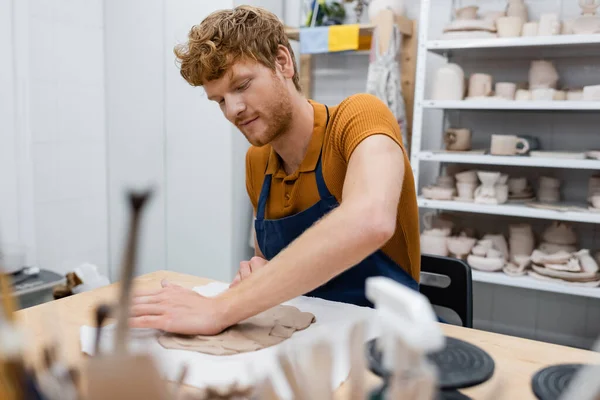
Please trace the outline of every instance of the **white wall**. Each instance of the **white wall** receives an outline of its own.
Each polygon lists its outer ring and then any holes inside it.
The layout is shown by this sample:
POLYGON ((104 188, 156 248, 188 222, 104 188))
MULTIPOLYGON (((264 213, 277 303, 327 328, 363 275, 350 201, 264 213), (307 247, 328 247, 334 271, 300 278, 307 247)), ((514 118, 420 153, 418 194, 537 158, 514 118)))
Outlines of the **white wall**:
POLYGON ((31 0, 3 0, 1 47, 3 56, 1 62, 2 102, 3 124, 0 137, 2 191, 7 191, 7 196, 3 196, 1 229, 7 240, 20 242, 28 247, 28 262, 63 273, 85 261, 94 262, 105 272, 107 267, 107 255, 103 79, 103 19, 100 0, 89 1, 84 4, 65 0, 52 2, 31 0))
POLYGON ((15 113, 16 109, 15 98, 15 85, 13 35, 12 6, 12 0, 0 0, 0 43, 0 54, 4 55, 0 59, 0 200, 0 242, 19 242, 19 219, 17 175, 16 138, 17 138, 15 113))
POLYGON ((151 185, 155 190, 151 201, 143 216, 137 272, 141 274, 167 268, 166 245, 166 228, 165 141, 164 90, 165 86, 164 71, 165 67, 164 36, 164 0, 142 0, 132 1, 104 0, 105 33, 104 44, 106 55, 106 81, 107 161, 105 167, 108 172, 108 204, 111 271, 111 277, 117 280, 129 220, 125 192, 131 188, 139 189, 151 185))

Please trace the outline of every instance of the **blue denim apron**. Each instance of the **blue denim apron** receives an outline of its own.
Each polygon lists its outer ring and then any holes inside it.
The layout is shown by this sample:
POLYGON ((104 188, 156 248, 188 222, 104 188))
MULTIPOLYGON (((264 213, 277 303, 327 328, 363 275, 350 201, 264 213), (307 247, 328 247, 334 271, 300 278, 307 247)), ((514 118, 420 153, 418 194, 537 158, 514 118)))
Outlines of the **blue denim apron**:
MULTIPOLYGON (((258 203, 255 227, 257 240, 260 250, 267 260, 270 260, 322 217, 339 205, 336 199, 329 191, 323 178, 321 156, 319 158, 315 173, 316 182, 320 198, 318 202, 309 208, 297 214, 274 220, 265 219, 265 210, 270 191, 272 174, 265 175, 258 203)), ((398 265, 381 250, 377 250, 361 262, 305 295, 322 298, 328 300, 372 307, 374 305, 365 297, 365 282, 367 278, 377 276, 385 276, 418 291, 418 283, 398 265)), ((324 129, 326 130, 329 119, 329 110, 327 107, 327 122, 324 129)))

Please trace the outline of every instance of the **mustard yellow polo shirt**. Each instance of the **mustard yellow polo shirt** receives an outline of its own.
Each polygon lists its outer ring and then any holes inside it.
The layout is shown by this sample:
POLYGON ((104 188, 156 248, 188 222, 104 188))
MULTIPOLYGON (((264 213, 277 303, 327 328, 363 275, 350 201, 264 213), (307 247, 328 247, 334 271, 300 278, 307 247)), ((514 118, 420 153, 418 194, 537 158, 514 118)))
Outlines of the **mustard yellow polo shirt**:
POLYGON ((314 175, 322 147, 322 168, 324 180, 331 194, 341 203, 343 186, 350 156, 361 141, 372 135, 383 134, 394 140, 403 150, 405 173, 397 216, 395 233, 382 249, 385 253, 418 282, 420 274, 420 246, 418 212, 414 179, 406 152, 403 147, 399 124, 387 106, 374 96, 366 94, 357 94, 346 99, 338 105, 329 107, 330 120, 324 133, 327 118, 325 105, 309 100, 314 109, 315 114, 313 132, 305 157, 297 171, 290 175, 286 174, 279 157, 270 145, 249 148, 246 157, 246 183, 247 191, 256 213, 259 198, 265 174, 273 174, 269 198, 266 205, 266 219, 277 219, 296 214, 310 207, 320 200, 314 175))

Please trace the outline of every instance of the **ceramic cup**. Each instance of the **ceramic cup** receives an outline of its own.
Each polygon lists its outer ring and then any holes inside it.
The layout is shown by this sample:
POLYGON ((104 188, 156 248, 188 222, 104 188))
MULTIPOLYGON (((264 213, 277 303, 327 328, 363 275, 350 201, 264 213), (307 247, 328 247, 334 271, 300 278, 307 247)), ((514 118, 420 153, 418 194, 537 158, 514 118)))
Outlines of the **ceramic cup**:
POLYGON ((537 101, 553 101, 556 90, 552 88, 536 88, 531 91, 531 94, 532 100, 537 101))
POLYGON ((600 209, 600 195, 596 195, 592 197, 591 202, 593 207, 597 209, 600 209))
POLYGON ((496 198, 498 202, 498 204, 502 204, 507 202, 508 198, 509 190, 508 185, 502 184, 495 186, 496 194, 496 198))
POLYGON ((558 35, 561 30, 561 25, 558 14, 554 13, 541 14, 540 18, 538 32, 538 36, 545 36, 558 35))
POLYGON ((538 34, 538 22, 532 21, 533 22, 528 22, 523 25, 522 32, 522 36, 526 37, 527 36, 537 36, 538 34))
POLYGON ((455 174, 455 178, 458 183, 478 183, 477 171, 473 170, 468 170, 470 171, 466 171, 455 174))
POLYGON ((540 189, 558 189, 560 186, 560 180, 556 178, 552 177, 542 176, 539 180, 539 185, 540 189))
POLYGON ((459 128, 451 128, 445 131, 444 139, 446 146, 446 150, 457 151, 465 151, 471 149, 471 132, 469 129, 459 128))
POLYGON ((560 194, 558 190, 559 189, 543 188, 539 188, 537 196, 539 201, 545 203, 555 203, 559 201, 560 199, 560 194))
POLYGON ((572 89, 567 91, 566 97, 567 101, 579 101, 583 100, 583 90, 581 89, 572 89))
POLYGON ((562 101, 566 100, 566 92, 562 90, 555 90, 553 97, 553 100, 556 101, 562 101))
POLYGON ((471 75, 469 80, 468 97, 485 97, 490 95, 492 91, 492 85, 493 79, 491 75, 487 74, 480 73, 476 73, 471 75))
POLYGON ((589 86, 585 86, 583 89, 583 100, 586 101, 599 101, 600 99, 600 85, 593 85, 589 86))
POLYGON ((471 183, 459 182, 456 184, 458 192, 458 197, 462 199, 473 199, 474 197, 474 192, 477 186, 477 183, 471 183))
POLYGON ((501 17, 496 20, 496 25, 499 38, 500 37, 516 37, 520 36, 524 22, 520 17, 514 16, 507 16, 505 17, 501 17))
POLYGON ((454 177, 450 176, 437 176, 436 186, 443 188, 454 188, 455 182, 454 177))
POLYGON ((531 100, 531 94, 529 90, 523 89, 518 89, 515 94, 515 100, 520 101, 527 101, 531 100))
POLYGON ((517 86, 515 83, 509 82, 496 82, 495 88, 496 96, 509 100, 514 100, 517 86))
POLYGON ((516 194, 523 193, 527 187, 527 179, 524 177, 520 177, 516 178, 510 178, 508 181, 508 186, 511 193, 516 194))
POLYGON ((509 155, 524 154, 529 151, 529 144, 526 139, 520 138, 515 135, 492 135, 491 142, 491 154, 496 155, 509 155), (519 144, 522 144, 523 148, 519 148, 519 144))

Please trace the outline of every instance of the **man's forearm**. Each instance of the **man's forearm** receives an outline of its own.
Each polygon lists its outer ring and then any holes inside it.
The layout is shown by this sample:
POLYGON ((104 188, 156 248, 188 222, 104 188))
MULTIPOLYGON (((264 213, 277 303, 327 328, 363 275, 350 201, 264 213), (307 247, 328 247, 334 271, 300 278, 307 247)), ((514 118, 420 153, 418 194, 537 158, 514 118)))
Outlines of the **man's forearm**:
POLYGON ((386 218, 378 215, 381 210, 369 210, 354 204, 342 204, 308 230, 282 251, 266 266, 253 274, 236 287, 219 296, 221 303, 224 307, 224 317, 227 325, 231 325, 295 297, 302 295, 316 288, 350 267, 355 265, 382 246, 392 236, 395 225, 384 222, 386 218))

